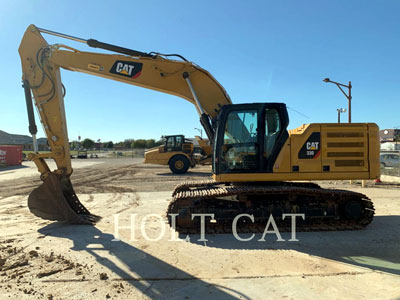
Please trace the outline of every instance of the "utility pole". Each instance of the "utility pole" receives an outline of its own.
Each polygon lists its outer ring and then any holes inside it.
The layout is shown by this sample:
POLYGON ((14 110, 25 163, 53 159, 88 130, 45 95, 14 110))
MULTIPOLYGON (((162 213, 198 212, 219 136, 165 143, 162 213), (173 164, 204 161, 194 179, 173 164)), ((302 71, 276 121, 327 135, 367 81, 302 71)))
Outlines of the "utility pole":
POLYGON ((351 123, 351 103, 352 97, 351 93, 352 85, 350 80, 348 84, 348 85, 343 84, 333 81, 332 81, 328 78, 326 78, 322 80, 327 83, 332 83, 336 85, 338 87, 348 100, 348 123, 351 123), (348 93, 346 95, 346 92, 341 88, 344 87, 348 89, 348 93))
POLYGON ((202 140, 202 134, 203 130, 198 128, 194 128, 194 129, 199 131, 200 132, 200 136, 202 140))
POLYGON ((340 123, 341 117, 340 119, 340 114, 346 112, 346 109, 342 108, 337 108, 339 109, 336 109, 338 113, 338 123, 340 123))
POLYGON ((395 143, 395 151, 399 151, 397 149, 397 143, 400 138, 400 134, 398 132, 400 127, 398 126, 396 127, 394 127, 394 133, 393 135, 395 143))

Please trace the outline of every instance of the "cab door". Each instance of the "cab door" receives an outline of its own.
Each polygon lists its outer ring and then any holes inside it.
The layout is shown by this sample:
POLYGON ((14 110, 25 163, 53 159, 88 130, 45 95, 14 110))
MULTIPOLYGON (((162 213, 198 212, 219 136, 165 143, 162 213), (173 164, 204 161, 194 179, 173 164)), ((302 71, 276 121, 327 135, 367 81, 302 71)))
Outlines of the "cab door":
POLYGON ((220 126, 218 154, 219 170, 222 173, 233 173, 254 172, 259 170, 259 136, 258 132, 259 116, 259 108, 256 106, 250 107, 252 106, 229 110, 225 116, 222 126, 222 129, 220 126))
POLYGON ((175 136, 168 136, 170 137, 166 137, 165 146, 165 152, 170 152, 174 151, 176 142, 175 141, 175 136))
POLYGON ((218 129, 214 152, 216 158, 213 167, 215 173, 268 173, 273 172, 273 165, 288 137, 287 129, 288 119, 285 103, 255 103, 253 104, 243 104, 224 106, 218 118, 218 129))
POLYGON ((285 106, 284 107, 278 103, 272 103, 270 104, 266 104, 263 110, 263 131, 262 129, 263 137, 261 147, 261 151, 260 151, 262 155, 260 159, 262 171, 268 173, 273 172, 273 167, 278 156, 282 148, 288 137, 287 128, 287 114, 285 106))

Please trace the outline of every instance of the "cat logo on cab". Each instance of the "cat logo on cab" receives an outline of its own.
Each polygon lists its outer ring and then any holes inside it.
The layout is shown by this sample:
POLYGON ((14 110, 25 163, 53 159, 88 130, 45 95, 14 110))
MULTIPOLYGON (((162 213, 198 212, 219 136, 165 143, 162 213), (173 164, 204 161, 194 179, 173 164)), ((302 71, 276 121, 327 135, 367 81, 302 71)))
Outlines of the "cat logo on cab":
POLYGON ((142 68, 143 64, 141 63, 117 60, 114 64, 110 70, 110 73, 116 74, 135 79, 141 75, 142 68))

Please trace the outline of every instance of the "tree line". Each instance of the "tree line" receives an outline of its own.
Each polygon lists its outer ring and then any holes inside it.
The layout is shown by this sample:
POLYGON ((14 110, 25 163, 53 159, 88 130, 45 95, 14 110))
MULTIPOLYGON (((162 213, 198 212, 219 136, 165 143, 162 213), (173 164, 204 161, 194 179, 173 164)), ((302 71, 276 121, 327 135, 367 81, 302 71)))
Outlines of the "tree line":
POLYGON ((74 141, 70 142, 70 146, 71 150, 75 150, 79 148, 92 149, 92 148, 103 149, 112 149, 116 148, 133 149, 133 148, 140 149, 147 149, 161 145, 164 143, 163 140, 147 139, 136 139, 138 140, 131 139, 127 139, 123 141, 116 143, 111 142, 113 141, 103 142, 96 142, 89 138, 85 138, 82 142, 74 141))

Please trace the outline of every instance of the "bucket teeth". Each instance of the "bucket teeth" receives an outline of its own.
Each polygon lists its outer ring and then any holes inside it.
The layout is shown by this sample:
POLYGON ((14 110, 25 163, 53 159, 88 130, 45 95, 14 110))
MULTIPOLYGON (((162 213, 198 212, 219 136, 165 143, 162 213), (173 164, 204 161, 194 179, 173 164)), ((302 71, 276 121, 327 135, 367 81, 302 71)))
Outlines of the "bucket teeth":
POLYGON ((91 214, 79 200, 73 189, 69 178, 65 176, 50 173, 44 181, 42 185, 35 189, 28 197, 28 206, 30 210, 34 215, 47 220, 60 221, 72 224, 82 224, 93 225, 101 219, 101 217, 91 214))

